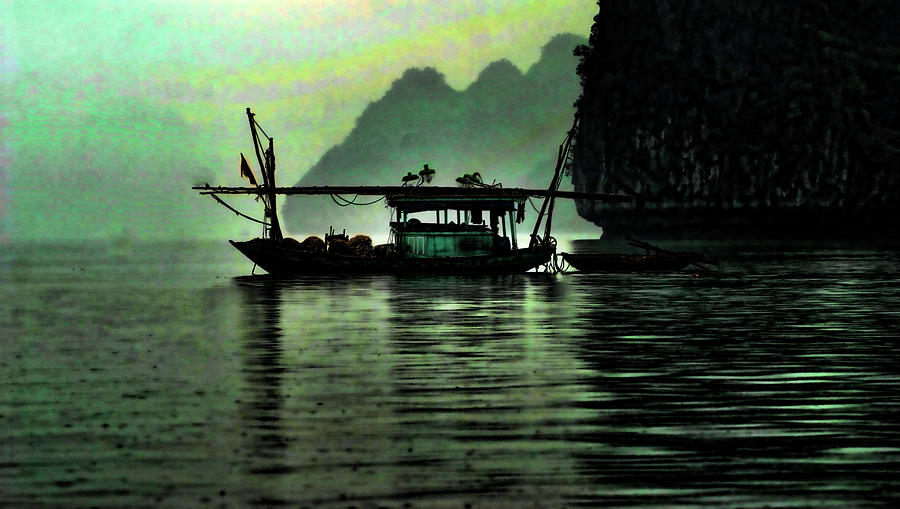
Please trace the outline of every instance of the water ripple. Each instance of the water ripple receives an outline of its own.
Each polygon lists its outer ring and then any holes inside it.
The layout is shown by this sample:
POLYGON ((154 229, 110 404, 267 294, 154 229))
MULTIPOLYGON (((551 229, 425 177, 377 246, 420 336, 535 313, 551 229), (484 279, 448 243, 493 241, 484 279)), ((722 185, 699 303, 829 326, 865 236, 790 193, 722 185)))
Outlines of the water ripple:
POLYGON ((214 279, 228 264, 203 265, 200 253, 181 255, 184 265, 168 273, 146 267, 147 259, 120 260, 109 271, 85 258, 85 275, 61 273, 53 285, 45 281, 57 268, 34 261, 0 290, 7 305, 0 312, 0 329, 10 334, 0 345, 0 506, 133 507, 580 507, 891 507, 900 495, 900 434, 896 430, 900 376, 896 363, 900 266, 895 252, 867 249, 753 251, 743 247, 719 254, 724 267, 718 274, 616 275, 567 273, 484 277, 318 277, 278 280, 264 276, 214 279))

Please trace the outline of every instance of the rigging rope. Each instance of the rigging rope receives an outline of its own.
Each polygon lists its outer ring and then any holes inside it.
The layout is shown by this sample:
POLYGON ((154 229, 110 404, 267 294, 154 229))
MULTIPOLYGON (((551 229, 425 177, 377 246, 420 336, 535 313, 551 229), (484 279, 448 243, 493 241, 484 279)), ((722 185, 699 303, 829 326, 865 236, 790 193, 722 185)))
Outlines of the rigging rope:
POLYGON ((554 253, 551 259, 552 266, 551 267, 554 273, 565 273, 570 266, 560 254, 554 253))
POLYGON ((571 267, 560 254, 553 253, 547 263, 543 265, 544 270, 543 271, 547 273, 557 274, 558 273, 564 273, 571 267))
POLYGON ((540 236, 533 236, 537 246, 541 247, 545 246, 549 246, 553 248, 553 252, 550 258, 543 266, 543 272, 556 274, 566 272, 570 266, 561 255, 556 252, 557 241, 554 237, 550 236, 545 244, 540 236))
POLYGON ((270 138, 261 126, 256 121, 254 117, 254 122, 256 125, 256 126, 263 134, 267 139, 270 138))
POLYGON ((377 203, 386 198, 383 196, 373 201, 362 203, 357 203, 357 199, 359 198, 359 194, 355 195, 355 197, 351 200, 346 199, 342 196, 335 194, 330 194, 332 201, 338 205, 344 207, 352 205, 362 206, 371 205, 377 203))
POLYGON ((257 219, 242 213, 232 207, 225 202, 214 194, 208 194, 213 198, 221 204, 238 215, 245 218, 268 227, 268 223, 257 219))

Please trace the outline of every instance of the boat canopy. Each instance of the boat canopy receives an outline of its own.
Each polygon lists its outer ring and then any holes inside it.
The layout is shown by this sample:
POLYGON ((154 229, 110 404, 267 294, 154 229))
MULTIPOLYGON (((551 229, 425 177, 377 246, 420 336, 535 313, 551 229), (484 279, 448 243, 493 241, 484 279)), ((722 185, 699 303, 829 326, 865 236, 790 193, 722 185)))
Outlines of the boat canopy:
MULTIPOLYGON (((278 195, 337 195, 386 196, 389 204, 406 198, 415 199, 454 200, 458 198, 472 198, 523 201, 530 197, 543 199, 552 194, 557 198, 592 200, 611 202, 632 202, 632 196, 623 195, 554 190, 552 193, 546 189, 498 188, 469 188, 429 186, 415 187, 391 186, 309 186, 305 187, 276 187, 273 192, 278 195)), ((207 186, 192 186, 201 194, 215 194, 232 195, 236 194, 259 195, 265 191, 262 186, 252 187, 207 186)))
POLYGON ((471 210, 475 209, 497 211, 516 211, 525 198, 511 199, 501 199, 486 197, 475 197, 465 198, 461 197, 429 198, 425 199, 405 197, 399 198, 393 197, 388 199, 388 205, 395 208, 401 213, 411 213, 436 210, 471 210))

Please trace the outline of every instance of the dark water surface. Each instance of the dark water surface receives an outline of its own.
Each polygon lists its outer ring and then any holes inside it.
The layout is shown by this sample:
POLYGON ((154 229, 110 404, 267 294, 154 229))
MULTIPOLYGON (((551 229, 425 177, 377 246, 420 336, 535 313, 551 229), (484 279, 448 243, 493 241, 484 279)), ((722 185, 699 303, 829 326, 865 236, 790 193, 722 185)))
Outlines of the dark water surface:
POLYGON ((237 277, 251 268, 224 244, 209 245, 153 245, 114 249, 79 246, 1 246, 0 272, 0 507, 579 507, 891 507, 900 499, 900 333, 900 260, 897 250, 860 246, 695 245, 723 262, 719 274, 597 275, 573 273, 475 277, 318 277, 278 281, 265 276, 237 277))

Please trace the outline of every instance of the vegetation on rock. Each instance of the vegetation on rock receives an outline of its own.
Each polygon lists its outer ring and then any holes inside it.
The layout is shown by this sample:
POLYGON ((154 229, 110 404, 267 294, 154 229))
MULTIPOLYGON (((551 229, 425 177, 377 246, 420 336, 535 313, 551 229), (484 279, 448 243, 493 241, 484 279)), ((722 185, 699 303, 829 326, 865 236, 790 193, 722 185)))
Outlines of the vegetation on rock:
MULTIPOLYGON (((642 2, 600 0, 588 44, 576 49, 583 92, 576 105, 581 127, 576 140, 573 179, 576 190, 635 194, 635 206, 650 208, 713 209, 803 208, 876 209, 900 205, 900 81, 900 2, 885 0, 796 1, 750 0, 719 2, 708 0, 661 0, 642 2)), ((578 211, 586 217, 597 218, 603 203, 580 202, 578 211)))

